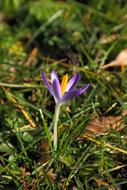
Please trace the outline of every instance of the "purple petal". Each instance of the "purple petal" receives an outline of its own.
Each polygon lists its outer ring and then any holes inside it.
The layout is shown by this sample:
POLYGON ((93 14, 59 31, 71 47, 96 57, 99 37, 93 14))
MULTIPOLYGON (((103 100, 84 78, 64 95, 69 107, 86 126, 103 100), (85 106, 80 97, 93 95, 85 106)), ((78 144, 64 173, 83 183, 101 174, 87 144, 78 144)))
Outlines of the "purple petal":
POLYGON ((52 86, 53 84, 53 90, 56 100, 59 101, 60 100, 62 96, 61 93, 61 89, 60 84, 58 80, 54 79, 52 86))
POLYGON ((65 92, 71 91, 75 88, 77 84, 80 79, 80 77, 81 77, 79 73, 77 74, 76 74, 70 79, 68 83, 65 91, 67 91, 65 92))
POLYGON ((44 82, 44 83, 52 95, 54 96, 54 93, 47 79, 46 78, 45 74, 43 72, 42 74, 42 78, 44 82))
POLYGON ((53 90, 55 95, 57 99, 60 99, 62 96, 60 83, 57 73, 53 70, 51 73, 51 79, 53 87, 53 90), (54 81, 55 81, 55 82, 54 83, 54 81))
POLYGON ((59 79, 57 73, 53 70, 51 73, 51 81, 53 84, 54 79, 58 81, 57 82, 61 83, 59 81, 59 79))
POLYGON ((67 101, 74 98, 75 97, 76 97, 83 93, 88 89, 89 85, 89 84, 86 85, 78 89, 67 92, 65 94, 62 99, 63 102, 67 101))

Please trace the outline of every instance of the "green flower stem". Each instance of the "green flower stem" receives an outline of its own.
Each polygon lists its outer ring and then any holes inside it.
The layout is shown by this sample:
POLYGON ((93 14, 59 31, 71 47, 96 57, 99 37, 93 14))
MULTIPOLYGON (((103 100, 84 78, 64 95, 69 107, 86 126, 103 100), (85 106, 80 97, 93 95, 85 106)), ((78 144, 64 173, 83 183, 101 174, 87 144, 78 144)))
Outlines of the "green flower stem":
POLYGON ((61 104, 59 103, 57 103, 55 107, 55 111, 54 122, 54 137, 53 141, 54 145, 54 151, 57 151, 57 144, 58 134, 57 136, 58 131, 57 126, 60 113, 60 108, 61 104))

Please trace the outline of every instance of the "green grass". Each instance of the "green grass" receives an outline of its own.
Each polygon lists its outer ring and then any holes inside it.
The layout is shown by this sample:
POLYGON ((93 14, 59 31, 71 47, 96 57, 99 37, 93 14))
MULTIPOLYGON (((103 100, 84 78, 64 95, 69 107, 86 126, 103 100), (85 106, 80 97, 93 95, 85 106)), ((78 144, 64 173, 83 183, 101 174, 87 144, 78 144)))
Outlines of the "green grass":
POLYGON ((77 1, 71 0, 64 1, 60 0, 40 0, 36 1, 32 0, 27 2, 24 0, 5 0, 0 6, 0 88, 0 175, 0 189, 9 190, 36 190, 107 190, 115 188, 118 190, 123 190, 127 188, 127 150, 126 115, 123 116, 124 122, 124 128, 121 132, 111 129, 105 134, 98 135, 95 133, 90 137, 86 136, 85 129, 89 121, 94 118, 104 116, 117 116, 127 109, 127 67, 122 72, 119 67, 105 70, 100 69, 100 66, 113 60, 119 52, 127 47, 127 5, 126 1, 110 0, 92 0, 81 3, 77 1), (53 122, 55 103, 53 98, 46 88, 41 78, 42 70, 49 77, 52 70, 56 70, 60 78, 66 73, 71 77, 74 72, 80 72, 82 77, 79 84, 80 87, 85 83, 89 83, 90 87, 87 92, 63 105, 61 109, 58 125, 58 151, 57 156, 54 152, 52 144, 53 138, 53 122), (31 53, 35 47, 38 52, 32 57, 31 53), (114 34, 115 38, 111 38, 114 34), (110 40, 106 40, 109 36, 110 40), (80 137, 84 135, 84 139, 80 137))

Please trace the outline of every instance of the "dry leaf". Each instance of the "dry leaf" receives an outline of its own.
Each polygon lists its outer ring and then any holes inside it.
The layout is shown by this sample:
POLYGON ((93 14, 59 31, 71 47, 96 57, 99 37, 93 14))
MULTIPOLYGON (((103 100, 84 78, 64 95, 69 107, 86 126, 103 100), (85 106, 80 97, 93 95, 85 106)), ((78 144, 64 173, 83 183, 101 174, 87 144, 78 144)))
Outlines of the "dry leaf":
POLYGON ((124 117, 127 113, 126 109, 120 116, 105 116, 107 117, 102 116, 97 118, 92 119, 87 125, 85 129, 86 133, 86 134, 91 135, 102 135, 109 132, 109 131, 113 129, 117 131, 121 131, 125 126, 124 117))
MULTIPOLYGON (((106 182, 98 178, 94 178, 94 179, 97 183, 99 187, 103 186, 107 186, 110 185, 106 182)), ((120 190, 120 188, 118 187, 108 187, 108 190, 120 190)))
POLYGON ((73 190, 77 190, 79 189, 75 186, 73 186, 73 190))
POLYGON ((118 187, 109 187, 108 190, 122 190, 118 187))
POLYGON ((30 171, 29 173, 25 167, 22 167, 20 168, 22 173, 21 181, 23 190, 35 190, 35 182, 34 184, 35 180, 34 177, 28 185, 28 182, 26 181, 26 177, 29 176, 30 176, 30 171))
POLYGON ((0 12, 0 24, 3 24, 6 20, 7 17, 5 13, 0 12))
POLYGON ((23 177, 30 176, 30 172, 25 171, 28 170, 24 167, 20 167, 22 174, 23 177))
POLYGON ((36 59, 39 53, 38 47, 37 49, 35 46, 35 49, 34 47, 29 55, 28 59, 25 64, 25 65, 30 66, 31 66, 36 63, 36 59))
POLYGON ((48 176, 53 182, 56 178, 57 174, 53 173, 53 168, 51 168, 47 173, 48 176))
POLYGON ((127 49, 122 50, 117 56, 116 59, 105 65, 103 65, 99 68, 106 69, 104 68, 115 67, 122 67, 127 65, 127 49))
POLYGON ((39 149, 40 149, 41 155, 40 163, 44 166, 47 164, 50 159, 50 147, 49 143, 47 139, 43 139, 41 142, 39 149))
POLYGON ((118 35, 117 34, 113 34, 109 36, 103 35, 101 36, 100 41, 101 44, 107 44, 112 42, 116 40, 117 38, 118 40, 118 35))
POLYGON ((98 178, 94 178, 94 179, 98 185, 99 187, 104 186, 108 186, 108 183, 98 178))

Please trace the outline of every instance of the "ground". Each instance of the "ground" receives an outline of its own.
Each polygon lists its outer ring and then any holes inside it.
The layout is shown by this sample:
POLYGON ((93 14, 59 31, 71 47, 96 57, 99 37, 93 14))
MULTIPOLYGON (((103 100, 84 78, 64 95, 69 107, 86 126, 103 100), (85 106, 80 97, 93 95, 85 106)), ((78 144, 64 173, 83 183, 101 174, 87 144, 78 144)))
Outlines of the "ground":
POLYGON ((127 132, 126 128, 127 116, 127 54, 127 2, 124 0, 86 0, 82 1, 66 0, 27 0, 27 4, 25 0, 5 0, 0 2, 0 91, 0 189, 7 190, 116 190, 127 190, 127 132), (80 73, 81 77, 77 87, 81 87, 85 84, 91 85, 86 92, 75 98, 66 102, 61 106, 60 115, 58 122, 58 150, 54 152, 53 141, 53 131, 55 104, 54 99, 46 87, 41 76, 43 71, 51 84, 50 75, 54 69, 57 73, 61 81, 64 74, 68 74, 69 80, 75 73, 80 73))

